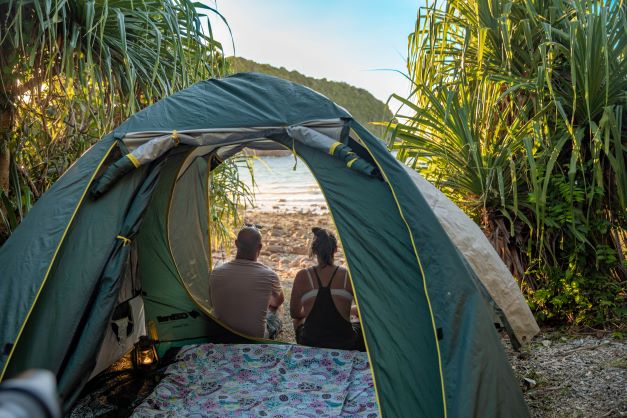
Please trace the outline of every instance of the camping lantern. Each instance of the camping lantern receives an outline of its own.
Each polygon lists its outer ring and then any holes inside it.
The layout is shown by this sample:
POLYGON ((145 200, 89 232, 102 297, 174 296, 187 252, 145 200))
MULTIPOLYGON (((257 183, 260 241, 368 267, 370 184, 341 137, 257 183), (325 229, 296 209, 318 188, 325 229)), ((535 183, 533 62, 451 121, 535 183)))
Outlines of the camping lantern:
POLYGON ((154 341, 145 336, 141 336, 139 340, 135 345, 135 348, 132 354, 133 365, 136 369, 144 371, 154 369, 157 365, 159 358, 154 343, 154 341))

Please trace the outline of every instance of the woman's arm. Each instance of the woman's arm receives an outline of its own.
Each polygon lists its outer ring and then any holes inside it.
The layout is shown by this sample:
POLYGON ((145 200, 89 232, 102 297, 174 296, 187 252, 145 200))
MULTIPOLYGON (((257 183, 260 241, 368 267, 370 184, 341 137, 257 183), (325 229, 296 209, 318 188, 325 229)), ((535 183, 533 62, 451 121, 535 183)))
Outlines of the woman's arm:
POLYGON ((301 299, 303 292, 304 277, 305 271, 301 269, 297 274, 294 280, 290 301, 290 315, 292 319, 301 319, 305 318, 304 310, 301 303, 301 299))
POLYGON ((354 317, 359 320, 359 315, 353 290, 353 288, 350 276, 348 273, 348 270, 344 270, 347 277, 345 289, 346 290, 352 295, 353 295, 353 301, 351 305, 350 315, 352 319, 354 317))

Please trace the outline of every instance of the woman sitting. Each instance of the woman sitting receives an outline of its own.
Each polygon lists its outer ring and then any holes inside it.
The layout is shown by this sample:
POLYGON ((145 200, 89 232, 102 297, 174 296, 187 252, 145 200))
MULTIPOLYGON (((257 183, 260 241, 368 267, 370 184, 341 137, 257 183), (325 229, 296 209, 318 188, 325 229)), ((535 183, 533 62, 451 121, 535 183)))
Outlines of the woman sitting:
POLYGON ((337 250, 337 241, 334 235, 327 230, 320 228, 313 228, 314 238, 311 247, 311 253, 317 257, 317 266, 301 270, 296 274, 291 295, 290 311, 296 333, 296 339, 299 344, 324 348, 346 349, 350 350, 359 348, 358 339, 359 322, 354 325, 349 321, 352 311, 353 291, 347 269, 334 265, 334 256, 337 250))

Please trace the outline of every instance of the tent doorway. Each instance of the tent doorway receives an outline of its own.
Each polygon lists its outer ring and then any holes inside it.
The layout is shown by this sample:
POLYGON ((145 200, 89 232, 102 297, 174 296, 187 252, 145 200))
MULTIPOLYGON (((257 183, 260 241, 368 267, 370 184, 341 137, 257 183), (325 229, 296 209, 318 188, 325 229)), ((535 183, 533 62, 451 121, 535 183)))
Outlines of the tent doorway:
MULTIPOLYGON (((243 222, 239 225, 253 225, 260 229, 263 239, 263 246, 259 261, 272 269, 279 277, 285 296, 285 301, 281 311, 283 329, 277 340, 292 343, 296 342, 290 314, 290 300, 294 279, 299 270, 314 266, 316 259, 310 255, 310 246, 313 238, 312 227, 320 227, 329 230, 337 237, 337 232, 323 194, 316 180, 304 161, 290 152, 281 150, 269 151, 247 150, 237 155, 244 155, 248 157, 248 162, 234 156, 238 164, 239 178, 248 190, 254 191, 254 201, 244 206, 240 214, 243 222)), ((234 258, 233 237, 224 238, 229 242, 217 242, 213 240, 212 262, 214 267, 234 258)), ((336 265, 346 268, 346 263, 340 242, 338 242, 338 250, 335 260, 336 265)))

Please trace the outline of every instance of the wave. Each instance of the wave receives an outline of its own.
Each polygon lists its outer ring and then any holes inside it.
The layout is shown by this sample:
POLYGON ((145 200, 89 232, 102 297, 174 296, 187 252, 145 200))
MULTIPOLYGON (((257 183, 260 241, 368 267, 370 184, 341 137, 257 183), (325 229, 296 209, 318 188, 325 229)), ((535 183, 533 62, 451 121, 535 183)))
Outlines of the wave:
POLYGON ((326 209, 326 203, 321 191, 315 179, 304 163, 300 160, 296 165, 296 170, 294 170, 294 160, 293 155, 282 157, 260 157, 253 162, 253 174, 255 182, 254 188, 252 188, 252 179, 246 167, 240 167, 239 172, 241 180, 255 192, 255 207, 264 210, 277 210, 290 212, 311 211, 309 210, 320 211, 326 209))

